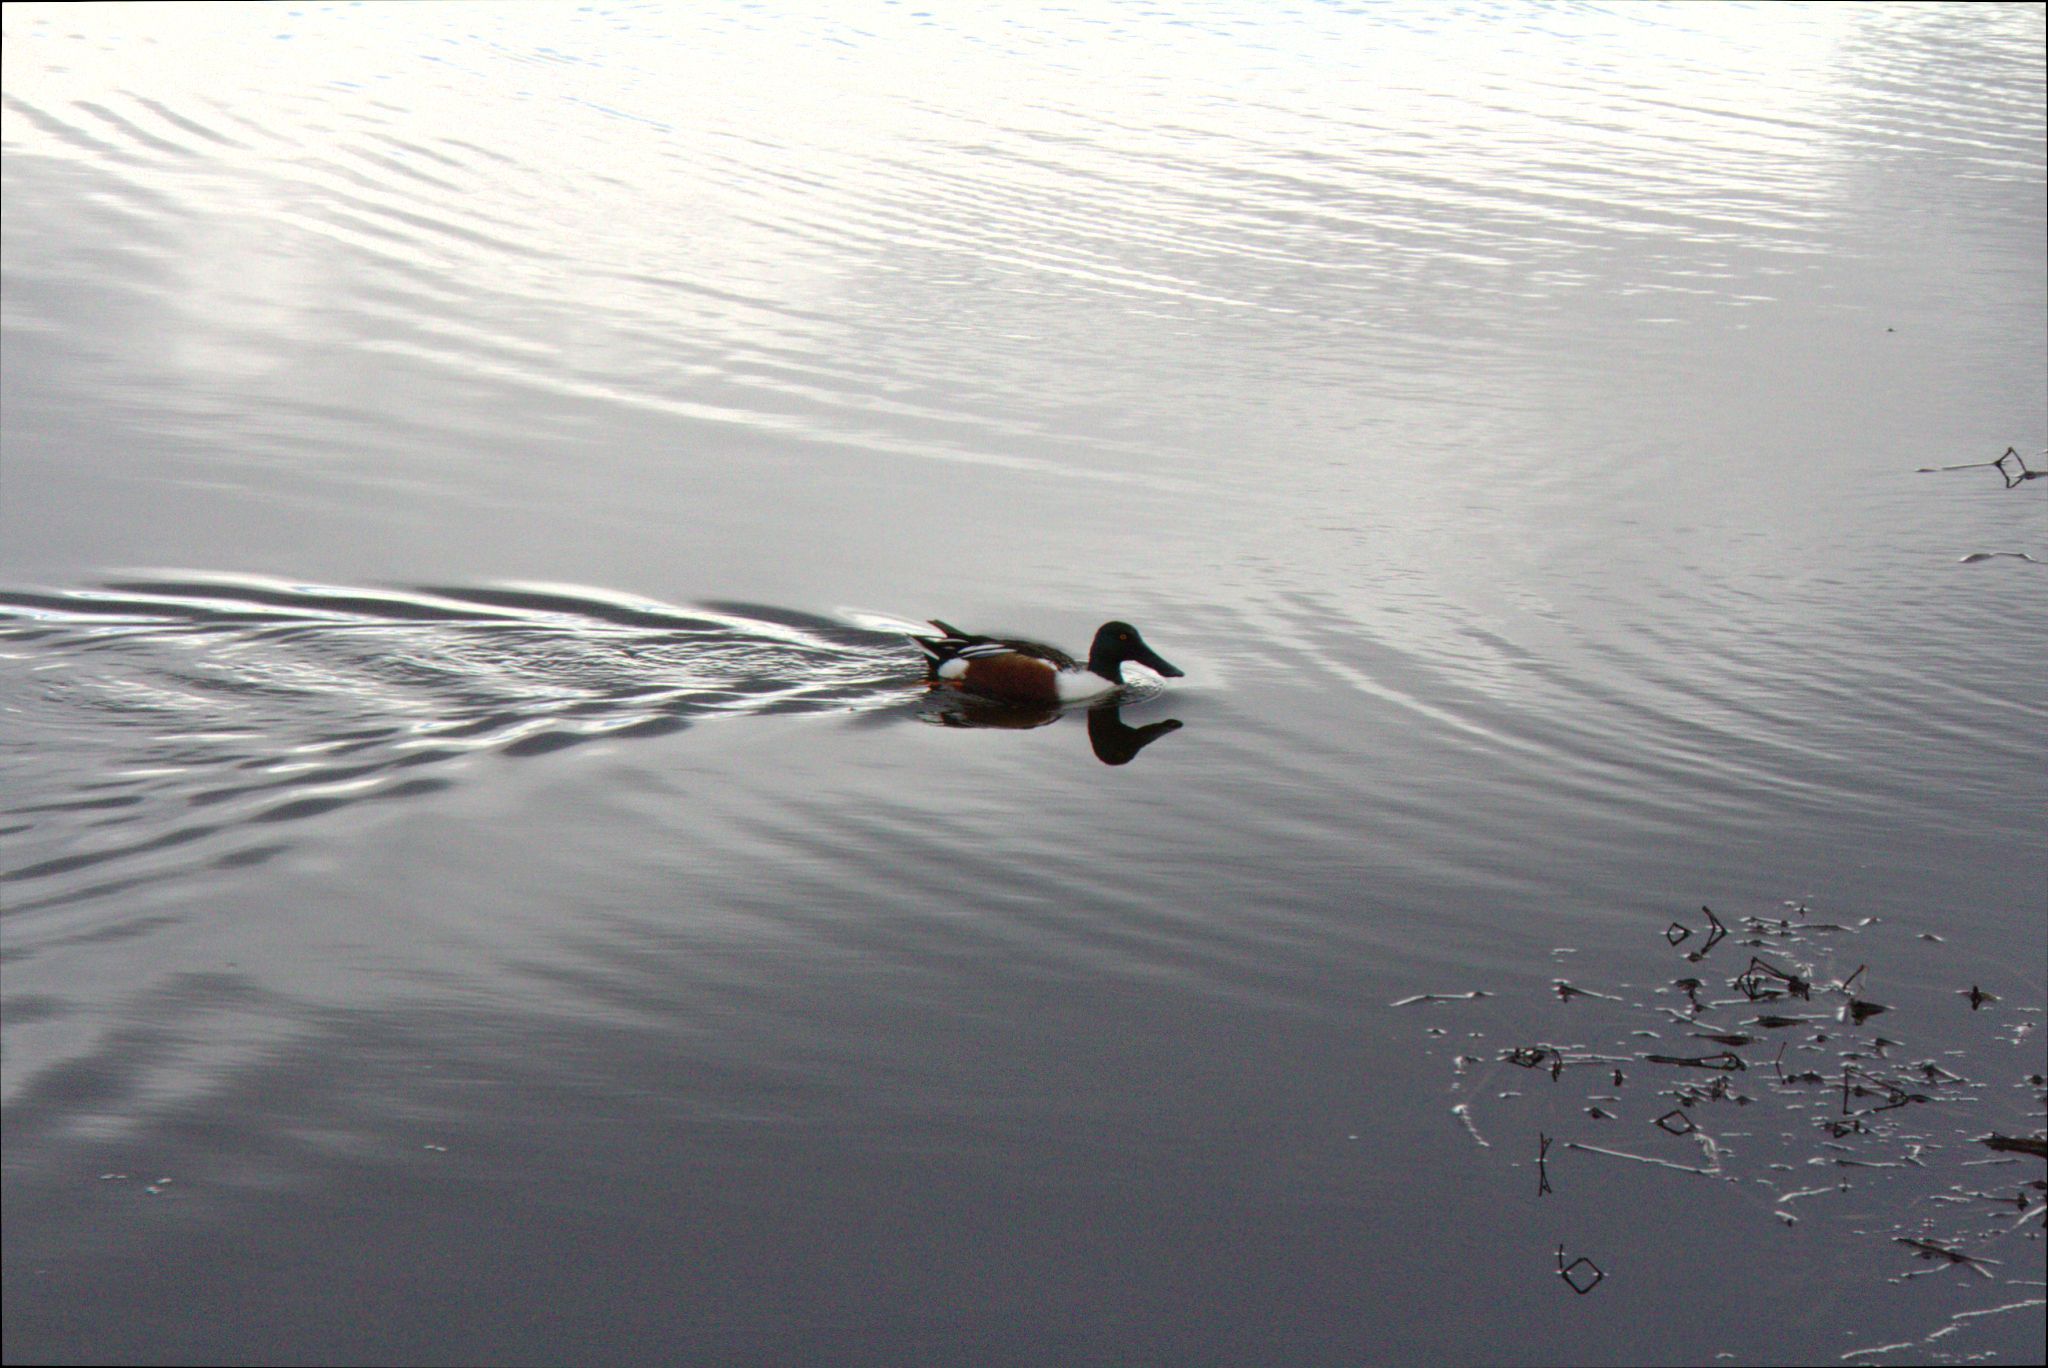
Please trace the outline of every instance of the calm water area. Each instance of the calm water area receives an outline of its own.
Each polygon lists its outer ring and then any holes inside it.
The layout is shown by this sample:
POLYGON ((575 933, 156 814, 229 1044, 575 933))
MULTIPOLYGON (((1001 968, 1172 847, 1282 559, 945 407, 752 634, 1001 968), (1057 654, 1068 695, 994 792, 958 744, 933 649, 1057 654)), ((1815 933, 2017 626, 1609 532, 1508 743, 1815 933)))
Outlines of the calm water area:
POLYGON ((1364 1364, 2038 1361, 2047 1322, 2040 1158, 1986 1141, 2041 1133, 2048 930, 2048 481, 2048 151, 2042 5, 1643 4, 7 6, 4 12, 4 346, 0 370, 0 848, 5 1358, 26 1363, 1364 1364), (1185 678, 1137 680, 1113 707, 1034 715, 929 695, 907 633, 931 618, 1083 648, 1104 619, 1128 619, 1185 678))

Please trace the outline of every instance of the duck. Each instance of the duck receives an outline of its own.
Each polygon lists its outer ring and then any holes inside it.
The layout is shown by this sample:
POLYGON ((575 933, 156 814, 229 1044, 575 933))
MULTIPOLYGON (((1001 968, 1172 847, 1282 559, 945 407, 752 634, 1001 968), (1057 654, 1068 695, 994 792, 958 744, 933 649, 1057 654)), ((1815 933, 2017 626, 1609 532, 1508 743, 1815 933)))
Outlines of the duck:
POLYGON ((1060 649, 1033 641, 995 638, 968 633, 935 618, 930 622, 943 636, 911 638, 926 657, 929 683, 935 687, 950 687, 1011 704, 1052 707, 1099 698, 1126 686, 1122 670, 1126 662, 1137 662, 1166 677, 1182 677, 1185 673, 1155 653, 1131 624, 1115 620, 1104 623, 1095 634, 1085 665, 1060 649))

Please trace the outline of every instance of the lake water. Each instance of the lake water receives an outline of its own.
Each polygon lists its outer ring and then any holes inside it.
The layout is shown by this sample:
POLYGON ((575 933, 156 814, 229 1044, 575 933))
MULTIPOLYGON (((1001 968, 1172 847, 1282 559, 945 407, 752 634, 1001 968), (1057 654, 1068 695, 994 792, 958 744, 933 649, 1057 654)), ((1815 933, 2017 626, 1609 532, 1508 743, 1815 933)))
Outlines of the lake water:
POLYGON ((2037 1360, 2045 1325, 2041 1160, 1982 1141, 2040 1132, 2048 965, 2048 483, 2048 283, 2041 6, 784 7, 718 6, 7 6, 4 17, 4 463, 0 468, 6 1358, 16 1362, 1559 1363, 2037 1360), (1104 618, 1128 618, 1184 672, 1093 713, 1022 716, 927 698, 906 632, 929 617, 1081 647, 1104 618))

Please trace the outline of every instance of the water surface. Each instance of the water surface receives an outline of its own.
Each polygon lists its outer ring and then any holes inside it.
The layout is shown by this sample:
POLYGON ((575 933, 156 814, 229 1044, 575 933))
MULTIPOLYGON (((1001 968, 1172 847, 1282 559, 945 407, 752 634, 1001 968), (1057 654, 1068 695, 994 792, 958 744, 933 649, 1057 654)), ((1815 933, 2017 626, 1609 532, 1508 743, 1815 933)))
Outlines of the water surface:
POLYGON ((2039 7, 1443 6, 824 12, 476 7, 15 7, 5 21, 4 458, 0 530, 7 1358, 146 1361, 1365 1362, 2029 1361, 2043 1333, 2039 1161, 1977 1143, 2042 1125, 2044 485, 1962 465, 2048 442, 2042 19, 2039 7), (1129 618, 1187 678, 1143 685, 1113 713, 1012 717, 933 702, 902 632, 931 617, 1082 647, 1103 618, 1129 618), (1808 996, 1750 999, 1752 955, 1798 973, 1808 996), (1648 1061, 1716 1051, 1742 1034, 1740 1076, 1648 1061), (1558 1277, 1559 1248, 1605 1274, 1582 1296, 1558 1277))

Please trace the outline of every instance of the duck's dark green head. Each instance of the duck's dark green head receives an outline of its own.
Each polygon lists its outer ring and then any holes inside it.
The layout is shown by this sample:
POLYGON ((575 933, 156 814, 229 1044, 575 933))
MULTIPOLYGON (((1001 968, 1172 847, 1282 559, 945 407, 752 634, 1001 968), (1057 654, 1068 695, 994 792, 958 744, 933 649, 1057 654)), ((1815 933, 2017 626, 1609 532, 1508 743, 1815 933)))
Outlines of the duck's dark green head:
POLYGON ((1088 671, 1119 683, 1123 682, 1122 667, 1125 662, 1132 661, 1142 664, 1166 677, 1182 677, 1184 672, 1157 655, 1146 643, 1134 627, 1122 621, 1112 621, 1104 624, 1096 633, 1087 664, 1088 671))

